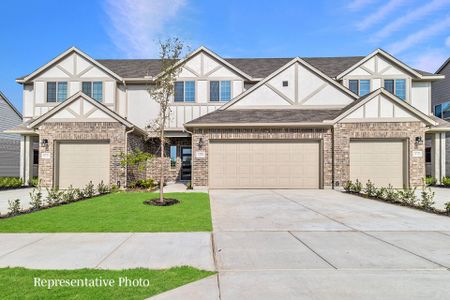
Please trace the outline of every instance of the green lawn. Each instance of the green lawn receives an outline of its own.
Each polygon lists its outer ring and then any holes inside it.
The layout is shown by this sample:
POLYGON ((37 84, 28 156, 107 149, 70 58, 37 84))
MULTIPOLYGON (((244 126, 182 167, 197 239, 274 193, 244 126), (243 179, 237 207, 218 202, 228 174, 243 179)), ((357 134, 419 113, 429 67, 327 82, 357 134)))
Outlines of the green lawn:
POLYGON ((161 270, 138 269, 118 270, 82 269, 76 270, 35 270, 20 268, 4 268, 0 269, 0 287, 1 299, 104 299, 143 299, 214 274, 214 272, 203 271, 190 267, 179 267, 171 269, 161 270), (62 279, 66 281, 72 279, 85 280, 85 278, 89 280, 101 279, 110 280, 114 280, 114 286, 110 287, 54 287, 48 290, 47 285, 43 287, 39 285, 44 284, 44 280, 55 279, 62 279), (149 281, 149 287, 137 287, 125 286, 126 279, 130 280, 137 279, 144 283, 144 279, 149 281), (34 286, 36 281, 39 286, 34 286))
POLYGON ((15 217, 0 220, 0 232, 173 232, 212 231, 209 197, 207 193, 169 193, 164 196, 178 199, 182 203, 166 207, 151 206, 143 204, 144 200, 156 198, 159 194, 153 193, 133 193, 120 192, 98 197, 15 217))

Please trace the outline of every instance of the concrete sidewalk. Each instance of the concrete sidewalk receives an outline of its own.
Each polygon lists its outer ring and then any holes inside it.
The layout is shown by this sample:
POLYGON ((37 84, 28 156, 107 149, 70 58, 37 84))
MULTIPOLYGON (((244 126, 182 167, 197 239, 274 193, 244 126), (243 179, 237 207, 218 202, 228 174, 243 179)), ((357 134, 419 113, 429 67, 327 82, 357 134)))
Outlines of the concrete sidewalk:
POLYGON ((186 265, 205 270, 215 270, 212 248, 211 234, 206 232, 187 233, 62 233, 40 234, 0 234, 0 267, 12 267, 17 266, 36 269, 68 269, 89 268, 118 269, 137 268, 162 269, 186 265))

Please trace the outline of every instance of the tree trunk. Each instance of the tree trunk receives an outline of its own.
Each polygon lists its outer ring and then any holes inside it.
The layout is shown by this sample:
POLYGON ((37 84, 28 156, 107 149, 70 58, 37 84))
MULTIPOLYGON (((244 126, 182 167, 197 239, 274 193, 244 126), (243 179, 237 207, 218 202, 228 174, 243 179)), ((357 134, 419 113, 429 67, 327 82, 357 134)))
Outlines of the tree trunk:
MULTIPOLYGON (((161 142, 161 151, 160 174, 160 194, 159 199, 160 203, 163 203, 164 201, 164 195, 163 197, 164 191, 163 192, 164 184, 164 151, 165 153, 164 136, 163 138, 164 133, 163 133, 160 138, 161 142)), ((162 133, 163 131, 165 129, 162 129, 162 133)))

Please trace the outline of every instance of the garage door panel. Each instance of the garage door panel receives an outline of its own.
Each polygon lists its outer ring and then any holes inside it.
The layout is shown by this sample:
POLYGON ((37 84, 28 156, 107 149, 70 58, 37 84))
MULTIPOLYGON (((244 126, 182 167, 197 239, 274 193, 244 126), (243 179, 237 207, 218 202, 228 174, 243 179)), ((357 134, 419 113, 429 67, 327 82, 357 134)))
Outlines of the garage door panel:
POLYGON ((71 142, 61 142, 58 146, 58 184, 60 188, 66 188, 71 185, 75 187, 83 187, 91 180, 95 186, 102 181, 106 184, 110 184, 110 148, 109 143, 103 142, 93 143, 71 142))
POLYGON ((357 179, 363 183, 363 184, 369 180, 370 180, 377 186, 387 186, 391 184, 395 187, 403 187, 404 183, 404 144, 401 140, 383 141, 350 141, 350 180, 354 181, 357 179))
POLYGON ((319 168, 320 162, 319 145, 318 141, 273 142, 267 141, 211 141, 209 148, 209 184, 211 188, 319 188, 319 168))

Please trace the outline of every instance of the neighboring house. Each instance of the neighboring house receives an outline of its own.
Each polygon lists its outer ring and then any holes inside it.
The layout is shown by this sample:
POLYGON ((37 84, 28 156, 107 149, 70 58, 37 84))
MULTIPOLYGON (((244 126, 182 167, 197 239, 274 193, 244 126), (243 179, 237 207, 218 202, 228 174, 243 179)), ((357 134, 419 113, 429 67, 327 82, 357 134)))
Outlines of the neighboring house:
MULTIPOLYGON (((208 186, 212 188, 329 188, 342 185, 347 180, 373 181, 376 185, 419 186, 425 174, 425 135, 440 137, 440 132, 448 130, 447 123, 433 116, 431 108, 431 83, 445 77, 411 68, 379 48, 367 56, 314 58, 240 58, 226 59, 201 46, 178 64, 181 69, 175 87, 167 133, 171 138, 166 161, 152 160, 145 172, 147 177, 156 177, 161 163, 165 164, 167 180, 191 180, 194 186, 208 186)), ((158 152, 157 142, 145 132, 146 124, 157 116, 159 107, 148 92, 160 70, 160 59, 128 60, 96 60, 76 48, 71 48, 37 70, 17 80, 24 88, 23 110, 25 123, 9 131, 22 134, 24 153, 31 153, 32 141, 40 141, 39 177, 43 185, 66 187, 70 185, 79 186, 89 181, 126 184, 129 178, 119 162, 119 154, 138 147, 154 153, 158 152)), ((436 167, 431 171, 439 178, 441 170, 436 167)), ((441 157, 439 147, 435 150, 437 158, 441 157)), ((32 167, 24 165, 26 171, 32 167)))
MULTIPOLYGON (((446 121, 450 122, 450 59, 449 57, 436 72, 436 74, 444 75, 446 79, 433 82, 432 85, 432 106, 434 115, 446 121)), ((443 169, 442 176, 450 176, 450 133, 445 132, 441 132, 441 137, 436 140, 427 140, 427 151, 431 152, 431 143, 433 142, 436 147, 445 147, 446 151, 440 152, 446 156, 441 158, 446 164, 439 166, 443 169), (442 145, 440 142, 444 137, 445 135, 446 143, 442 145)), ((435 161, 430 158, 427 163, 431 166, 435 164, 435 161)), ((431 175, 431 172, 427 169, 427 175, 431 175)))
POLYGON ((19 177, 20 159, 20 135, 16 134, 9 134, 3 133, 3 131, 9 129, 22 123, 22 116, 18 110, 13 105, 1 91, 0 94, 0 177, 19 177))

